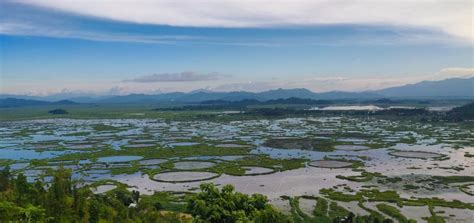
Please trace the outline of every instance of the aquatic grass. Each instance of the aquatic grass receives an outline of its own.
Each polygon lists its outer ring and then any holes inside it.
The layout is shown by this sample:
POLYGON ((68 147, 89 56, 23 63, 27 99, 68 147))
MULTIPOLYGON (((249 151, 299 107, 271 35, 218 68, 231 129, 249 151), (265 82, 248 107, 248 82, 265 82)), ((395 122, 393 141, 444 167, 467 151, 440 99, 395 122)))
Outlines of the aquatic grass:
POLYGON ((474 185, 474 183, 472 183, 468 184, 460 185, 459 188, 461 191, 471 196, 474 196, 474 192, 469 190, 469 187, 474 185))
POLYGON ((395 219, 400 223, 416 223, 416 221, 411 219, 410 220, 405 217, 400 211, 400 210, 395 207, 392 206, 384 203, 379 203, 381 204, 377 204, 376 207, 379 211, 395 219))
POLYGON ((433 179, 436 180, 437 183, 445 184, 460 183, 474 182, 474 176, 432 176, 433 179))

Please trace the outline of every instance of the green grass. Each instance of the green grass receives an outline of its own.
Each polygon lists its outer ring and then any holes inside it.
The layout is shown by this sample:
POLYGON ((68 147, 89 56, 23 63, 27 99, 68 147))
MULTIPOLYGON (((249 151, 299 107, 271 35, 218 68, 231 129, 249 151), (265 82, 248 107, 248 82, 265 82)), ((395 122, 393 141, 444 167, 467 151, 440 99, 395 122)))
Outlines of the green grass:
POLYGON ((469 190, 469 186, 474 185, 473 183, 469 183, 469 184, 460 185, 459 188, 461 191, 471 196, 474 196, 474 193, 473 192, 469 190))
POLYGON ((474 176, 433 176, 433 180, 434 179, 439 183, 447 184, 456 183, 461 183, 474 182, 474 176))
POLYGON ((84 153, 78 153, 66 154, 59 156, 51 160, 73 160, 90 159, 97 158, 105 156, 111 156, 132 155, 141 156, 145 159, 158 158, 188 157, 199 156, 214 156, 237 155, 244 155, 248 154, 249 150, 248 148, 221 148, 205 145, 199 144, 201 145, 189 146, 179 146, 172 148, 174 149, 157 147, 155 148, 131 148, 118 150, 110 149, 104 149, 92 152, 84 153))
POLYGON ((354 194, 345 194, 341 192, 337 191, 333 189, 323 189, 319 192, 329 199, 337 201, 349 202, 352 201, 359 201, 359 203, 366 202, 384 202, 393 203, 401 207, 405 205, 410 206, 447 207, 452 208, 467 209, 474 210, 474 204, 469 203, 465 203, 461 201, 457 200, 448 201, 441 198, 434 197, 430 198, 401 198, 399 194, 395 191, 381 191, 377 189, 366 190, 366 189, 359 191, 354 194))
POLYGON ((382 203, 376 205, 377 209, 381 212, 399 221, 399 223, 416 223, 416 221, 407 219, 400 211, 399 209, 390 205, 382 203))
POLYGON ((371 180, 375 177, 381 177, 383 176, 379 173, 374 173, 363 171, 362 170, 361 175, 345 176, 341 175, 337 175, 336 178, 346 180, 357 182, 367 182, 371 180))
POLYGON ((317 201, 316 206, 314 210, 314 215, 317 217, 323 217, 327 215, 328 209, 329 208, 327 200, 323 198, 317 198, 317 201))
POLYGON ((97 124, 92 126, 95 131, 116 131, 120 129, 120 128, 108 125, 102 124, 97 124))
POLYGON ((464 157, 470 158, 474 158, 474 154, 470 154, 469 152, 465 152, 464 157))
POLYGON ((403 188, 406 190, 415 190, 421 188, 418 186, 409 184, 405 184, 404 186, 403 184, 403 188))
POLYGON ((342 218, 349 215, 350 213, 349 211, 344 208, 340 206, 335 202, 331 202, 329 206, 330 207, 329 210, 328 214, 331 219, 342 218))
POLYGON ((332 189, 321 189, 320 192, 322 194, 329 198, 329 199, 339 201, 347 202, 356 201, 360 201, 362 198, 363 200, 362 194, 354 194, 356 195, 350 194, 344 194, 343 192, 335 191, 332 189))

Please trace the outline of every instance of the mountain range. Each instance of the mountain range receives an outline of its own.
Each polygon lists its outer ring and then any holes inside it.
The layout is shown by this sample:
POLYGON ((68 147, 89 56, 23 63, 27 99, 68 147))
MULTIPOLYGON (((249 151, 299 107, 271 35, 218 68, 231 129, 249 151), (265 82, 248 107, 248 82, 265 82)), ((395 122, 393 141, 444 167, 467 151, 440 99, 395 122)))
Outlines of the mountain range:
POLYGON ((287 89, 277 89, 255 93, 242 91, 228 92, 214 92, 206 90, 199 90, 187 93, 180 92, 164 93, 151 95, 141 94, 133 94, 121 96, 92 96, 82 95, 78 97, 68 94, 67 97, 57 95, 42 97, 15 95, 0 95, 0 107, 12 107, 42 105, 67 104, 82 103, 111 104, 140 104, 144 103, 148 104, 161 103, 197 103, 216 100, 225 101, 255 100, 262 101, 293 98, 321 100, 341 100, 345 99, 358 100, 374 100, 383 98, 406 99, 474 99, 474 77, 469 78, 454 78, 437 81, 423 81, 418 83, 372 91, 358 92, 330 91, 330 92, 316 93, 303 88, 287 89))

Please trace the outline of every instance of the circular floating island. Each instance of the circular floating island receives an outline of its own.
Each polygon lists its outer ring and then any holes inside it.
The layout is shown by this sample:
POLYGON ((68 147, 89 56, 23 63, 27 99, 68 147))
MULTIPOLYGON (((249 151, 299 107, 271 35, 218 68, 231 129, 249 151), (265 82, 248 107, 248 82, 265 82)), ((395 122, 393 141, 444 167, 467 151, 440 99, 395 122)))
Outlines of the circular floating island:
POLYGON ((147 160, 142 160, 138 162, 140 166, 141 165, 156 165, 169 161, 166 159, 145 159, 147 160))
POLYGON ((154 175, 151 179, 160 182, 176 183, 195 182, 209 180, 216 178, 221 175, 211 172, 206 172, 184 171, 172 171, 170 172, 165 172, 154 175))
POLYGON ((436 158, 441 158, 445 156, 445 155, 437 153, 432 152, 416 151, 394 151, 389 153, 390 155, 398 157, 411 158, 425 159, 436 158))
POLYGON ((248 166, 242 166, 243 169, 245 169, 245 174, 243 174, 249 176, 256 175, 260 175, 271 174, 275 172, 276 172, 276 170, 269 168, 264 167, 248 166))
POLYGON ((216 165, 216 164, 212 162, 202 161, 181 161, 173 163, 174 167, 174 169, 183 170, 184 170, 203 169, 212 167, 216 165))
POLYGON ((369 147, 360 145, 337 145, 333 147, 337 150, 352 151, 358 151, 371 149, 369 147))
POLYGON ((309 164, 309 166, 321 168, 347 168, 352 166, 353 164, 352 162, 333 160, 314 160, 316 161, 311 161, 309 164))

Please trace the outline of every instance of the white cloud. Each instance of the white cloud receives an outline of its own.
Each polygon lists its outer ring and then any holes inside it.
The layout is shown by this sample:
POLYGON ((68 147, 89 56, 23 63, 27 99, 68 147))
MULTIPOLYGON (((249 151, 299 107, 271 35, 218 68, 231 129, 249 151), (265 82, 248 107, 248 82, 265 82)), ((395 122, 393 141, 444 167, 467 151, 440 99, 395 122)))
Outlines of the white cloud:
POLYGON ((255 82, 251 81, 247 81, 249 82, 233 83, 228 83, 216 86, 210 89, 213 91, 223 92, 238 91, 259 92, 283 87, 283 84, 277 81, 268 81, 270 82, 261 81, 255 82))
POLYGON ((291 80, 283 80, 279 79, 270 81, 234 83, 217 86, 211 89, 215 91, 247 91, 256 92, 280 88, 305 88, 316 92, 339 91, 360 91, 375 90, 415 83, 427 80, 436 81, 451 78, 466 78, 474 76, 474 68, 445 68, 433 74, 425 75, 406 75, 403 77, 392 77, 384 75, 358 75, 358 77, 344 77, 344 75, 316 75, 311 77, 299 78, 295 78, 291 80))
POLYGON ((23 1, 22 3, 91 16, 128 22, 180 26, 215 27, 264 27, 284 25, 316 25, 339 24, 368 24, 425 27, 447 33, 454 36, 473 41, 474 37, 472 23, 472 14, 474 6, 471 0, 442 1, 434 0, 409 1, 391 0, 376 1, 372 0, 357 0, 353 1, 339 0, 328 1, 324 0, 217 0, 191 1, 161 0, 127 0, 123 1, 99 0, 37 0, 33 1, 23 1))
POLYGON ((402 85, 422 81, 425 77, 418 76, 403 78, 391 78, 374 76, 372 77, 348 78, 314 77, 289 80, 279 80, 256 82, 249 82, 233 83, 221 85, 212 88, 213 91, 243 91, 258 92, 280 88, 305 88, 315 92, 342 91, 360 91, 373 90, 402 85))
POLYGON ((174 73, 165 73, 148 75, 140 77, 135 78, 130 80, 125 80, 125 82, 147 83, 158 82, 183 82, 204 81, 217 80, 228 75, 223 75, 215 72, 211 73, 202 74, 190 71, 184 71, 186 72, 174 73))
POLYGON ((454 67, 450 68, 445 68, 440 71, 439 74, 445 76, 470 76, 474 75, 474 68, 465 68, 457 67, 454 67))
POLYGON ((202 40, 202 38, 195 36, 173 35, 138 35, 127 33, 112 33, 93 31, 86 31, 67 28, 69 27, 49 27, 39 24, 30 24, 23 22, 4 22, 0 24, 0 34, 18 35, 35 36, 43 36, 65 38, 73 38, 97 41, 127 42, 152 43, 168 44, 180 41, 193 41, 202 40))

